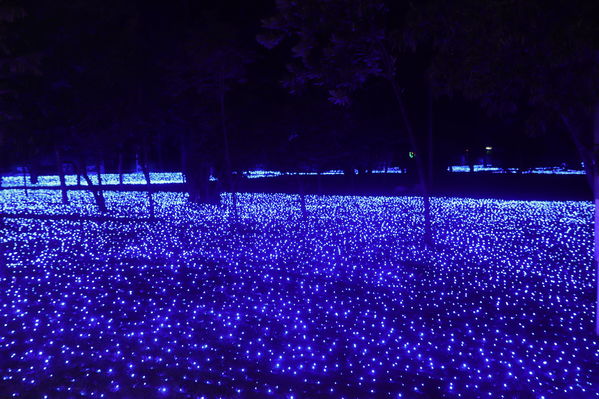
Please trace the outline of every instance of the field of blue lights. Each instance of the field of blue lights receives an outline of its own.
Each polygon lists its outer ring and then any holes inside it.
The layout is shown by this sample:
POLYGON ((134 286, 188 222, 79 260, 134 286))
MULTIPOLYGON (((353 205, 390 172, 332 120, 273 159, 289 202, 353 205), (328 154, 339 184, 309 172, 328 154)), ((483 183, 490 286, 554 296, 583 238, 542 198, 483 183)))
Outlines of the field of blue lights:
MULTIPOLYGON (((0 185, 6 187, 20 187, 24 186, 41 187, 60 186, 60 181, 58 175, 39 175, 37 183, 32 183, 28 176, 24 179, 23 174, 0 175, 0 185)), ((185 178, 181 172, 151 172, 150 177, 151 184, 185 183, 185 178)), ((521 172, 525 174, 584 174, 584 170, 575 170, 562 167, 540 167, 521 172)), ((289 173, 272 170, 249 170, 241 173, 244 177, 249 179, 282 176, 289 173)), ((140 172, 124 173, 122 177, 123 184, 146 184, 145 176, 140 172)), ((478 165, 474 166, 474 172, 503 173, 517 173, 517 169, 511 168, 505 169, 497 167, 478 165)), ((119 175, 115 173, 102 173, 101 178, 103 184, 116 185, 120 183, 119 175)), ((88 182, 72 174, 66 174, 64 183, 68 186, 82 185, 86 186, 88 182)), ((403 169, 396 167, 390 167, 386 169, 374 169, 370 172, 377 174, 386 173, 393 174, 406 173, 403 169)), ((461 165, 456 165, 448 168, 448 171, 456 173, 470 172, 470 167, 461 165)), ((343 170, 330 170, 319 173, 323 175, 343 175, 343 170)), ((89 176, 93 184, 98 184, 98 174, 92 171, 89 176)), ((298 175, 317 175, 316 172, 297 172, 289 174, 298 175)), ((214 176, 210 180, 217 180, 214 176)))
MULTIPOLYGON (((420 199, 409 197, 307 197, 308 219, 302 220, 297 195, 240 194, 240 219, 235 223, 225 207, 187 204, 186 194, 156 193, 158 220, 147 220, 146 193, 106 193, 111 220, 7 218, 0 234, 0 398, 444 398, 599 398, 599 340, 594 334, 594 272, 591 264, 593 204, 585 202, 528 202, 447 198, 433 200, 437 248, 428 250, 421 245, 420 199)), ((59 190, 23 190, 0 190, 0 211, 12 214, 97 215, 91 194, 71 191, 71 206, 60 205, 59 190)))

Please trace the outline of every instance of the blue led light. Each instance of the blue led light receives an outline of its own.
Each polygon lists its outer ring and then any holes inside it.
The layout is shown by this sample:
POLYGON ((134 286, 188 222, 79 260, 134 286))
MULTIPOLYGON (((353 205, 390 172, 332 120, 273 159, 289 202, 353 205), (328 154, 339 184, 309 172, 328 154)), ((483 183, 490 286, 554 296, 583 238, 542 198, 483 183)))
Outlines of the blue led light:
MULTIPOLYGON (((168 172, 152 172, 150 175, 150 180, 152 184, 180 183, 184 183, 184 178, 182 173, 168 172)), ((59 176, 55 175, 44 175, 38 177, 38 181, 35 185, 27 177, 27 185, 35 187, 60 186, 59 176)), ((7 187, 23 187, 23 177, 20 175, 5 175, 2 179, 2 186, 7 187)), ((143 173, 125 173, 123 176, 123 184, 147 184, 143 173)), ((102 173, 102 183, 106 185, 119 185, 119 175, 112 173, 102 173)), ((67 186, 76 186, 78 181, 76 175, 65 175, 65 178, 67 186)), ((94 184, 98 184, 97 174, 91 171, 88 175, 94 184)), ((81 185, 86 186, 87 182, 82 178, 80 181, 81 185)))
MULTIPOLYGON (((494 166, 486 166, 481 164, 473 165, 474 172, 508 173, 538 174, 549 174, 584 175, 585 171, 582 169, 570 169, 563 167, 540 167, 532 168, 521 171, 517 168, 502 168, 494 166)), ((460 173, 471 172, 469 165, 453 165, 448 168, 449 172, 460 173)))
MULTIPOLYGON (((433 198, 433 209, 437 248, 430 251, 419 242, 423 230, 420 198, 306 196, 309 218, 303 220, 297 195, 239 194, 239 221, 234 223, 227 207, 188 204, 185 193, 155 193, 157 221, 147 222, 147 200, 145 192, 105 193, 111 221, 8 219, 0 234, 1 255, 0 286, 0 397, 30 398, 101 397, 241 398, 245 397, 424 398, 599 397, 599 339, 593 335, 594 273, 592 266, 593 204, 585 202, 534 202, 433 198)), ((21 190, 2 190, 0 196, 2 212, 39 214, 98 215, 92 196, 88 192, 73 191, 70 205, 61 205, 60 191, 35 189, 26 196, 21 190)))

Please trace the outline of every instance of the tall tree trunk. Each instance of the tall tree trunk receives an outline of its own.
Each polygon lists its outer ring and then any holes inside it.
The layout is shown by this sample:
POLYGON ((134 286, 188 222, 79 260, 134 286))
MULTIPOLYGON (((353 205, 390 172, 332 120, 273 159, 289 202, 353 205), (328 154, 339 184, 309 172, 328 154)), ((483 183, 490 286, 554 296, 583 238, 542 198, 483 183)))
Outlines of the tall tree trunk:
POLYGON ((77 164, 77 173, 84 178, 85 182, 86 181, 95 200, 99 211, 102 213, 108 212, 107 211, 106 205, 101 186, 96 186, 88 175, 85 162, 81 161, 77 164))
POLYGON ((102 167, 100 158, 99 157, 96 161, 96 170, 97 174, 98 186, 100 189, 101 191, 102 184, 103 186, 102 177, 102 167))
POLYGON ((593 166, 594 162, 591 149, 587 148, 582 139, 582 131, 583 127, 579 126, 575 121, 577 119, 565 112, 561 112, 560 117, 571 137, 576 147, 578 153, 584 165, 585 173, 590 188, 594 190, 594 181, 593 176, 595 175, 593 166))
POLYGON ((226 121, 225 102, 225 90, 226 90, 224 78, 221 72, 220 82, 219 101, 220 115, 225 157, 226 170, 229 188, 231 190, 233 218, 237 220, 237 194, 233 174, 231 157, 229 144, 229 140, 226 121))
POLYGON ((159 171, 163 171, 166 169, 165 166, 165 162, 164 145, 164 141, 161 137, 160 135, 156 138, 157 142, 157 146, 154 148, 157 148, 157 153, 158 157, 157 168, 155 168, 159 171))
POLYGON ((576 122, 577 118, 566 112, 560 112, 560 116, 570 135, 584 164, 585 174, 593 192, 594 202, 595 207, 594 212, 594 241, 593 264, 596 276, 597 292, 596 302, 595 329, 596 334, 599 335, 599 102, 593 110, 593 137, 592 148, 588 148, 583 141, 582 127, 576 122))
POLYGON ((97 191, 98 195, 101 199, 100 201, 103 205, 104 211, 106 211, 105 200, 103 186, 104 184, 102 178, 103 166, 103 162, 101 157, 96 158, 96 167, 98 184, 97 185, 97 191))
POLYGON ((66 181, 62 156, 62 152, 59 146, 57 144, 55 147, 55 156, 56 166, 58 173, 60 182, 62 201, 63 204, 68 205, 69 203, 66 181))
POLYGON ((317 182, 317 193, 318 195, 322 195, 322 172, 320 171, 317 172, 317 178, 316 176, 317 182))
POLYGON ((474 161, 474 155, 473 155, 471 150, 470 149, 466 149, 466 156, 469 169, 470 174, 471 173, 475 172, 474 161))
POLYGON ((149 207, 150 219, 155 219, 155 208, 152 193, 151 178, 149 168, 149 164, 148 147, 145 137, 144 140, 142 154, 142 169, 144 177, 146 182, 147 188, 147 192, 149 207))
POLYGON ((25 167, 22 168, 22 173, 24 189, 25 196, 28 196, 27 181, 27 168, 25 167))
POLYGON ((415 156, 416 166, 421 193, 423 201, 424 233, 424 242, 427 247, 432 247, 433 243, 430 198, 427 181, 425 168, 422 154, 419 150, 418 142, 411 122, 408 115, 401 89, 395 77, 393 63, 388 51, 384 44, 381 44, 388 79, 391 83, 394 95, 397 102, 403 124, 406 130, 411 149, 415 156))
POLYGON ((122 146, 120 146, 118 154, 118 164, 117 168, 118 168, 119 181, 119 185, 120 189, 123 189, 124 181, 123 171, 124 155, 122 146))
POLYGON ((205 159, 205 155, 198 147, 198 143, 191 141, 190 136, 186 136, 181 144, 181 159, 182 169, 190 202, 212 204, 216 205, 220 204, 220 194, 219 190, 214 183, 210 181, 211 173, 210 165, 205 159))
POLYGON ((30 166, 28 169, 31 184, 35 185, 39 183, 39 171, 38 167, 37 162, 30 162, 30 166))
POLYGON ((432 77, 430 69, 426 72, 426 101, 427 137, 427 150, 428 172, 428 179, 429 189, 433 189, 434 169, 434 152, 433 129, 433 96, 432 77))
POLYGON ((300 202, 300 206, 302 219, 307 219, 308 217, 307 209, 306 204, 305 183, 304 178, 306 177, 302 175, 297 176, 299 180, 300 202))
POLYGON ((187 133, 184 133, 180 143, 180 166, 184 181, 185 182, 187 183, 187 178, 186 174, 188 161, 187 160, 187 148, 186 144, 187 138, 186 140, 187 133))
MULTIPOLYGON (((81 187, 81 174, 77 172, 76 173, 77 186, 80 187, 81 187)), ((79 169, 76 163, 73 163, 74 169, 77 170, 79 169)))
POLYGON ((595 210, 594 215, 594 264, 596 275, 597 292, 596 305, 596 317, 595 322, 596 334, 599 335, 599 103, 597 103, 594 110, 593 152, 592 156, 593 158, 593 180, 594 186, 593 186, 595 210))
MULTIPOLYGON (((3 228, 5 225, 3 216, 0 213, 0 228, 3 228)), ((3 181, 3 176, 1 168, 0 170, 0 187, 2 187, 3 181)), ((0 255, 1 257, 1 252, 0 255)))

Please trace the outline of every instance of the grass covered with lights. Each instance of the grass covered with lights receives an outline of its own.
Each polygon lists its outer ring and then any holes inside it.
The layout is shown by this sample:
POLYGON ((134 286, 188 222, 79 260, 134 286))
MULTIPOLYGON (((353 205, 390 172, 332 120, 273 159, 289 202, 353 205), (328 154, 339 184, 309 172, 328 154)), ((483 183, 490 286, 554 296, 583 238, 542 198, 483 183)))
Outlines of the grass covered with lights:
MULTIPOLYGON (((528 202, 456 199, 436 199, 434 205, 437 248, 433 251, 421 247, 420 199, 379 197, 308 197, 309 220, 301 220, 297 196, 242 194, 240 222, 234 225, 223 207, 187 205, 184 194, 156 193, 158 221, 146 221, 146 193, 106 193, 111 216, 122 221, 8 219, 0 237, 0 397, 37 398, 152 398, 156 397, 323 398, 471 397, 508 398, 599 398, 599 339, 593 335, 594 275, 591 264, 593 205, 585 202, 528 202)), ((71 193, 72 206, 59 205, 60 192, 39 190, 25 196, 21 190, 0 190, 0 205, 5 213, 96 215, 91 196, 84 192, 71 193)))

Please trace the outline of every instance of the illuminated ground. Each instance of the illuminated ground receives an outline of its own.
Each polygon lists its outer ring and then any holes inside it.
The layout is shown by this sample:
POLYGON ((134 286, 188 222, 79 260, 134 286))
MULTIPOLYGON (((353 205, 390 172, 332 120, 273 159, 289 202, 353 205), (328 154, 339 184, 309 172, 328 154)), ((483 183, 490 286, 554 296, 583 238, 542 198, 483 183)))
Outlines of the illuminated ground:
MULTIPOLYGON (((28 176, 24 181, 22 174, 3 175, 1 181, 3 187, 20 187, 25 186, 37 187, 60 186, 60 181, 58 175, 40 175, 35 185, 28 176)), ((181 172, 169 172, 157 173, 151 172, 150 179, 152 184, 184 183, 185 179, 181 172)), ((562 167, 541 167, 523 171, 524 174, 542 174, 559 175, 584 174, 584 170, 575 170, 562 167)), ((283 172, 271 170, 250 170, 242 173, 245 178, 257 178, 283 176, 283 172)), ((474 165, 474 172, 503 173, 517 174, 517 170, 513 168, 505 169, 490 166, 474 165)), ((144 175, 139 172, 123 174, 123 184, 147 184, 144 175)), ((115 173, 102 173, 102 184, 115 185, 120 183, 119 175, 115 173)), ((74 186, 80 184, 86 186, 86 181, 72 174, 66 174, 65 179, 66 186, 74 186)), ((393 174, 399 174, 406 173, 401 168, 392 167, 385 169, 375 169, 370 172, 377 174, 386 173, 393 174)), ((470 167, 461 165, 449 167, 450 172, 459 173, 470 172, 470 167)), ((329 170, 321 173, 321 175, 343 175, 343 170, 329 170)), ((93 171, 89 176, 93 183, 97 185, 98 179, 97 175, 93 171)), ((297 175, 317 175, 317 172, 301 172, 297 175)))
MULTIPOLYGON (((223 208, 187 205, 183 194, 157 194, 159 221, 145 222, 145 193, 107 194, 111 215, 130 219, 100 223, 89 221, 9 219, 0 234, 0 286, 0 398, 155 398, 230 398, 388 398, 484 397, 493 398, 599 398, 599 340, 593 335, 594 281, 591 265, 592 204, 581 202, 513 202, 486 200, 439 199, 434 202, 438 248, 432 252, 421 248, 418 198, 308 197, 309 221, 300 220, 298 197, 250 194, 241 196, 241 220, 235 227, 223 208)), ((95 215, 92 197, 84 192, 71 193, 73 206, 60 206, 60 191, 0 191, 0 206, 8 213, 95 215)))

